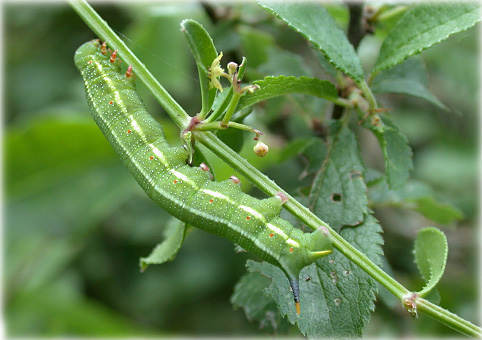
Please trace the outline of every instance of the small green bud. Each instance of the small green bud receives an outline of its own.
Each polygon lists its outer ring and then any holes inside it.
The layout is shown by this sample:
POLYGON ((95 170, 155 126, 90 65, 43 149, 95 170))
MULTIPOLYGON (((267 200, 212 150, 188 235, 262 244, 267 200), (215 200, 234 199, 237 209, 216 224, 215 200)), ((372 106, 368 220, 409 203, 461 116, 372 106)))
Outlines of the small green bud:
POLYGON ((256 155, 260 157, 262 157, 266 156, 269 150, 269 147, 264 143, 260 141, 254 146, 254 148, 253 149, 256 155))
POLYGON ((229 77, 232 77, 234 73, 237 70, 238 66, 235 62, 230 62, 230 64, 229 62, 227 66, 228 70, 228 73, 229 77))

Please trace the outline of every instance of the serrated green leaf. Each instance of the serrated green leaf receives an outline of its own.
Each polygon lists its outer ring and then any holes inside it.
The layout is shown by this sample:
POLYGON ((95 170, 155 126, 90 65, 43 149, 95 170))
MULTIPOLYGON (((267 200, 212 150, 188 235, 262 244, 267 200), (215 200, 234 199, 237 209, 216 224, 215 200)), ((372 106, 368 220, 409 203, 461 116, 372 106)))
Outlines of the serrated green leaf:
POLYGON ((467 30, 481 20, 480 7, 477 3, 464 2, 460 3, 444 3, 438 3, 422 4, 415 7, 410 10, 401 18, 382 44, 379 55, 372 72, 374 73, 394 66, 411 56, 417 54, 456 33, 467 30))
MULTIPOLYGON (((318 260, 315 266, 306 267, 301 273, 300 290, 302 295, 305 291, 311 292, 308 297, 301 297, 301 313, 310 314, 315 317, 301 318, 299 322, 300 330, 311 338, 332 337, 361 337, 363 326, 370 320, 370 314, 375 308, 374 304, 377 287, 375 280, 337 250, 326 259, 318 260), (320 309, 323 304, 329 310, 321 316, 320 309)), ((382 229, 373 216, 367 215, 364 222, 356 227, 345 227, 340 231, 340 235, 358 249, 364 253, 377 265, 381 264, 380 257, 383 253, 381 246, 383 242, 381 235, 382 229)))
POLYGON ((308 163, 304 172, 309 175, 317 172, 322 167, 323 163, 326 158, 328 152, 328 148, 321 138, 312 138, 310 143, 304 147, 301 153, 307 159, 308 163))
POLYGON ((315 52, 319 62, 323 69, 330 75, 334 77, 336 77, 337 72, 336 68, 331 65, 324 54, 319 50, 315 48, 315 52))
POLYGON ((161 243, 157 245, 148 257, 142 258, 140 259, 140 263, 141 271, 145 271, 146 268, 151 264, 161 264, 172 260, 175 256, 179 250, 183 242, 186 228, 186 224, 185 223, 171 217, 166 227, 164 235, 164 239, 161 243))
POLYGON ((302 3, 292 2, 284 2, 258 1, 262 6, 270 10, 281 19, 315 45, 321 50, 331 64, 352 78, 357 81, 362 81, 364 76, 360 60, 357 55, 354 48, 349 42, 343 31, 339 28, 334 20, 328 12, 320 4, 307 2, 302 3))
POLYGON ((194 57, 198 67, 202 68, 207 71, 213 61, 218 55, 212 39, 209 34, 201 24, 193 20, 189 19, 186 19, 181 22, 181 30, 185 35, 194 57))
POLYGON ((443 232, 436 228, 432 227, 422 229, 418 233, 415 242, 415 261, 426 283, 425 287, 418 293, 421 297, 426 296, 437 284, 443 275, 448 255, 448 245, 447 240, 443 232))
MULTIPOLYGON (((365 323, 369 320, 370 312, 374 310, 374 303, 377 286, 374 280, 354 263, 336 250, 332 254, 303 269, 300 275, 300 296, 301 314, 297 316, 288 280, 283 272, 277 267, 267 263, 249 262, 248 267, 249 271, 259 271, 262 275, 272 279, 271 285, 264 290, 267 296, 273 298, 279 306, 281 314, 286 316, 291 323, 297 323, 301 332, 311 338, 338 337, 360 337, 365 323)), ((356 227, 347 227, 342 229, 340 233, 342 237, 367 255, 375 263, 380 264, 381 247, 383 241, 380 235, 381 228, 372 216, 368 215, 363 224, 356 227)))
POLYGON ((433 197, 422 197, 417 200, 418 207, 415 209, 422 214, 427 218, 438 223, 445 224, 449 224, 459 220, 463 219, 464 216, 461 210, 449 204, 445 204, 437 202, 433 197))
POLYGON ((398 65, 391 69, 380 72, 373 80, 371 88, 374 93, 398 93, 420 98, 427 100, 441 109, 448 110, 448 108, 436 97, 428 90, 428 79, 426 69, 421 58, 415 56, 398 65))
POLYGON ((374 186, 382 181, 385 181, 386 179, 383 173, 379 171, 372 168, 367 168, 365 174, 365 182, 368 187, 370 187, 374 186))
POLYGON ((391 189, 396 189, 402 187, 409 177, 410 170, 413 170, 412 155, 412 151, 408 144, 407 138, 402 134, 397 126, 387 117, 382 117, 375 125, 371 119, 365 121, 363 126, 369 129, 374 133, 378 140, 385 160, 385 170, 388 184, 391 189))
MULTIPOLYGON (((265 295, 263 291, 268 287, 271 281, 269 278, 263 276, 256 272, 252 272, 244 275, 235 286, 231 301, 235 308, 243 308, 249 321, 258 320, 261 329, 271 334, 285 333, 289 324, 280 314, 278 309, 273 299, 265 295)), ((254 261, 248 260, 247 266, 254 261)))
POLYGON ((461 210, 452 205, 439 202, 435 199, 433 191, 425 184, 421 182, 413 180, 406 183, 402 188, 395 190, 390 190, 383 175, 380 179, 370 187, 369 194, 369 198, 370 204, 379 205, 388 205, 417 211, 429 219, 438 223, 445 224, 450 224, 463 218, 463 214, 461 210))
POLYGON ((322 167, 316 176, 310 196, 310 204, 315 214, 325 221, 333 228, 337 230, 346 225, 353 226, 361 223, 368 212, 367 203, 367 189, 363 179, 365 169, 354 133, 347 127, 336 121, 331 123, 330 130, 330 135, 328 143, 328 153, 322 167))
POLYGON ((216 92, 216 88, 209 88, 209 68, 218 55, 211 37, 201 24, 191 19, 184 19, 181 24, 181 29, 187 40, 197 65, 201 90, 202 102, 202 108, 201 113, 207 113, 212 106, 216 92))
POLYGON ((263 100, 291 93, 298 93, 310 95, 329 100, 336 100, 338 96, 335 85, 331 82, 315 78, 299 77, 300 78, 293 77, 279 76, 275 77, 269 76, 252 83, 260 86, 260 88, 251 93, 247 93, 241 97, 236 110, 240 110, 263 100))
POLYGON ((282 316, 286 316, 288 320, 291 324, 295 324, 298 318, 291 288, 287 277, 280 268, 266 262, 261 263, 253 261, 247 261, 247 267, 249 272, 258 272, 265 277, 271 280, 271 284, 263 290, 265 295, 275 301, 282 316))

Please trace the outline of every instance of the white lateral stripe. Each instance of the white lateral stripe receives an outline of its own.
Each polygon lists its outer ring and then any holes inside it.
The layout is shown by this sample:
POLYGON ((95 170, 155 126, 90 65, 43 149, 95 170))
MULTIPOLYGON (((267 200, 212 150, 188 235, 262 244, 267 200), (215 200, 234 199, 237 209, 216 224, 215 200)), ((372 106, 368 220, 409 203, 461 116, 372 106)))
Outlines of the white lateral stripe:
MULTIPOLYGON (((141 132, 141 129, 136 120, 132 120, 131 123, 132 126, 136 131, 141 132)), ((142 137, 145 141, 144 135, 142 135, 142 137)))
POLYGON ((287 239, 289 240, 286 240, 286 244, 287 243, 295 247, 299 247, 299 243, 291 239, 287 239))
POLYGON ((179 178, 187 182, 192 183, 192 182, 188 177, 181 173, 175 170, 170 169, 170 172, 178 178, 179 178))
MULTIPOLYGON (((237 225, 230 222, 225 222, 230 229, 249 239, 260 249, 267 254, 272 257, 277 261, 279 260, 279 255, 281 254, 276 254, 268 247, 258 239, 249 234, 244 230, 242 226, 237 225)), ((201 210, 197 209, 193 209, 191 213, 202 217, 207 220, 222 222, 224 218, 216 217, 211 214, 201 210)), ((176 204, 181 207, 183 202, 179 200, 172 196, 169 192, 165 191, 158 187, 156 190, 160 191, 160 194, 170 200, 176 204)), ((232 201, 228 197, 218 192, 211 190, 205 189, 200 190, 212 196, 232 201)), ((280 234, 286 235, 278 228, 272 225, 271 226, 282 233, 280 234)))
POLYGON ((206 189, 204 189, 200 190, 207 194, 212 196, 216 197, 229 201, 231 201, 228 197, 218 192, 212 190, 206 189))
POLYGON ((274 232, 282 237, 286 240, 288 239, 288 237, 282 230, 275 226, 270 223, 267 223, 267 227, 274 232))
POLYGON ((264 216, 259 213, 253 209, 247 206, 241 205, 240 204, 239 208, 253 215, 257 218, 260 219, 265 220, 264 216))
POLYGON ((298 242, 294 241, 294 240, 289 238, 283 231, 270 223, 267 223, 267 227, 271 230, 279 235, 285 239, 288 244, 295 247, 299 247, 300 246, 298 242))
POLYGON ((164 155, 159 149, 152 144, 148 144, 149 148, 150 146, 152 150, 156 156, 158 156, 162 163, 167 167, 167 163, 164 155))

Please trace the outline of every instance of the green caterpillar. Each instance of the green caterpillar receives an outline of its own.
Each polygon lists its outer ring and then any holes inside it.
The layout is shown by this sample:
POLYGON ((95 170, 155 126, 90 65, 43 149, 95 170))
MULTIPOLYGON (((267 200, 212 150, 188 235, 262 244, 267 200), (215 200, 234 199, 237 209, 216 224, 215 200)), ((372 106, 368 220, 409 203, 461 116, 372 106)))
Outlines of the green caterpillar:
POLYGON ((282 206, 287 200, 286 195, 279 193, 274 197, 260 200, 241 192, 237 178, 216 183, 210 179, 209 169, 203 164, 199 167, 192 167, 185 163, 189 155, 183 148, 170 146, 166 141, 162 126, 147 112, 143 103, 136 91, 131 67, 122 75, 116 51, 112 53, 98 40, 93 40, 82 45, 75 53, 75 63, 84 78, 87 99, 94 119, 123 162, 146 193, 164 209, 176 218, 213 234, 229 239, 244 249, 281 268, 287 275, 293 292, 297 313, 300 314, 300 300, 298 278, 301 269, 333 251, 328 229, 322 228, 310 234, 304 233, 279 217, 282 206))

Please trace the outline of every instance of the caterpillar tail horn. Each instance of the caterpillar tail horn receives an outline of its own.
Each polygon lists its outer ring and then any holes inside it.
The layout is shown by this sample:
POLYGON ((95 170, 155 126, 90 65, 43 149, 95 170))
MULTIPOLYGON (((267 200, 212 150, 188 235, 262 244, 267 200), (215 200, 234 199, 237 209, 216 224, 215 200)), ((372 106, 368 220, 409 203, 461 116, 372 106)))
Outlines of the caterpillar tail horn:
POLYGON ((300 301, 299 286, 299 282, 297 278, 289 278, 289 282, 292 289, 293 294, 295 303, 296 310, 298 315, 300 314, 300 301))

